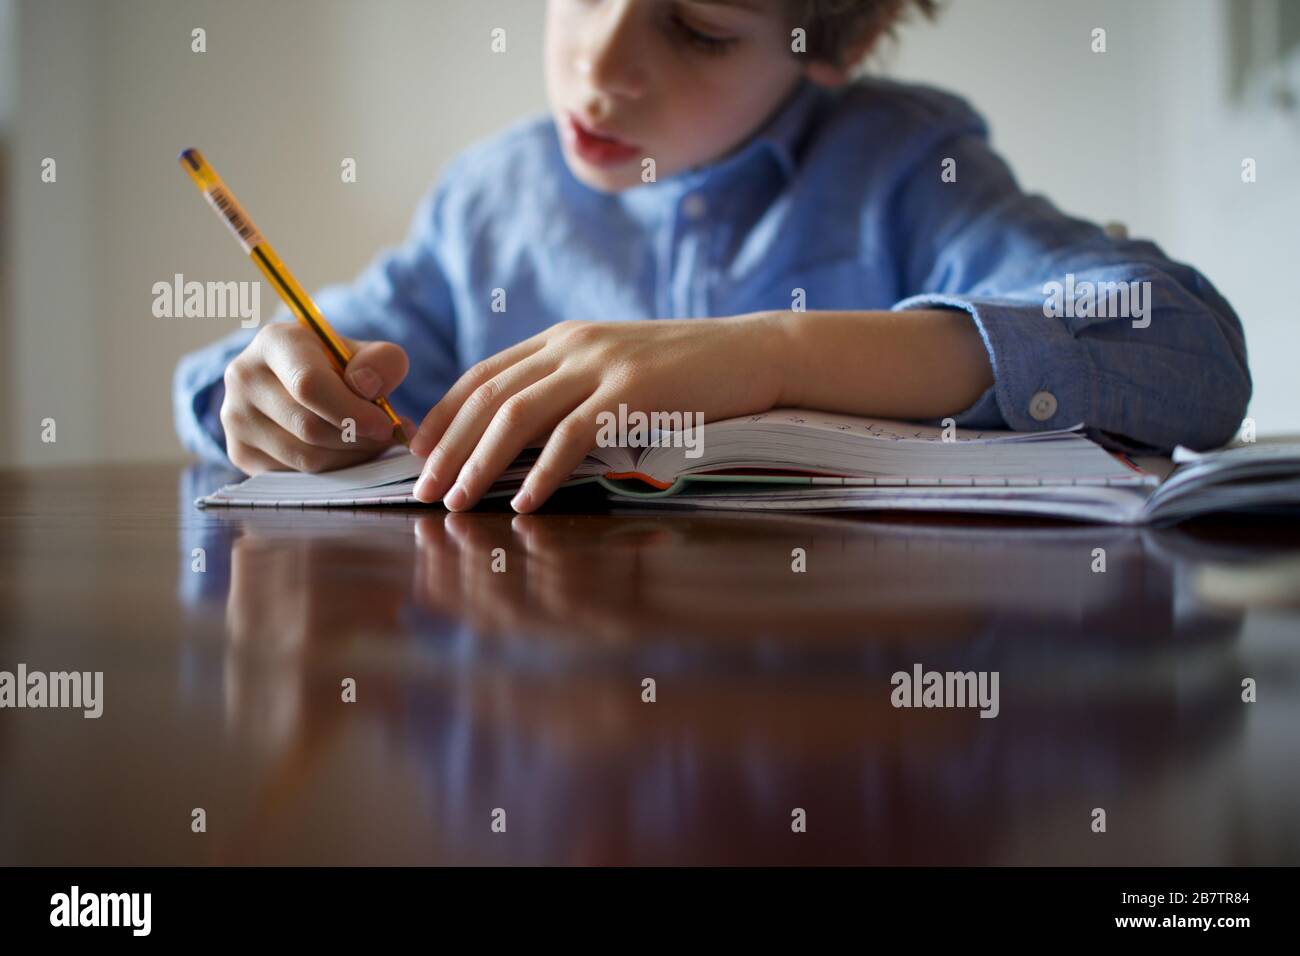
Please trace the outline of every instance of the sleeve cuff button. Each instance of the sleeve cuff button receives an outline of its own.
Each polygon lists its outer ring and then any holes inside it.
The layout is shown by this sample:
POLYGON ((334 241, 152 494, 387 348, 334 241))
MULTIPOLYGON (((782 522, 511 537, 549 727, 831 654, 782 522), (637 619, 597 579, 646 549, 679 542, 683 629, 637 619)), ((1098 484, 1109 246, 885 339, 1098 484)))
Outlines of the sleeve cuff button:
POLYGON ((1033 419, 1040 422, 1047 421, 1055 415, 1058 405, 1056 397, 1049 391, 1039 391, 1033 395, 1029 403, 1028 412, 1033 419))

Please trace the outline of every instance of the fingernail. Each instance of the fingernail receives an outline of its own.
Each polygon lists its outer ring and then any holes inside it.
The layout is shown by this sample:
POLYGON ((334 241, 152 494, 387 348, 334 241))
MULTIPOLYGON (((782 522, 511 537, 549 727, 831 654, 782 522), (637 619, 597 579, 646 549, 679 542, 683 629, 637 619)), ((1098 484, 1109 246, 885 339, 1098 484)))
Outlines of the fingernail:
POLYGON ((444 496, 443 501, 444 505, 450 510, 457 510, 464 506, 468 498, 467 492, 460 483, 456 483, 448 493, 444 496))
POLYGON ((522 512, 531 508, 532 504, 532 493, 526 488, 522 488, 511 501, 511 507, 518 512, 522 512))
POLYGON ((432 501, 431 491, 436 484, 436 478, 427 468, 421 475, 416 484, 413 490, 413 494, 419 499, 423 501, 432 501))
POLYGON ((402 427, 408 439, 408 449, 412 454, 422 457, 425 457, 416 449, 424 444, 419 441, 419 429, 417 425, 408 418, 402 417, 402 427))
POLYGON ((369 368, 361 367, 349 371, 347 377, 354 390, 367 399, 372 399, 377 396, 383 384, 382 380, 378 374, 369 368))

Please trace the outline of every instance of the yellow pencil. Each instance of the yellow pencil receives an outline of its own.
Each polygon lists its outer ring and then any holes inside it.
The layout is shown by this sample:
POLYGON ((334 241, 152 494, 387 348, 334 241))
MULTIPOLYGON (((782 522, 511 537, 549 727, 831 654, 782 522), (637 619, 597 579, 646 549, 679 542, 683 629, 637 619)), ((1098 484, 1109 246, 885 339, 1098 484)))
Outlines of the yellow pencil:
MULTIPOLYGON (((244 250, 255 263, 298 319, 318 336, 337 371, 341 375, 351 357, 350 350, 330 326, 310 296, 299 284, 239 204, 222 180, 196 149, 188 148, 179 153, 178 160, 211 205, 227 224, 244 250)), ((393 424, 393 438, 405 445, 410 445, 400 420, 383 396, 373 400, 387 415, 393 424)))

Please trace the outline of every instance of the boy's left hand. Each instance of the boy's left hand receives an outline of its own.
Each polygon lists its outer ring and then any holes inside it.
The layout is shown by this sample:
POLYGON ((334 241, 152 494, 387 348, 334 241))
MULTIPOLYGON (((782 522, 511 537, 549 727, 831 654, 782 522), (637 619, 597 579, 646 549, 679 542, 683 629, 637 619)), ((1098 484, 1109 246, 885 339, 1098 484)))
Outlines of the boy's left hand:
POLYGON ((782 391, 782 333, 780 313, 763 313, 733 318, 592 323, 566 320, 469 368, 428 414, 410 444, 413 454, 429 456, 413 494, 426 503, 442 498, 451 511, 470 509, 524 448, 550 433, 545 446, 512 504, 516 511, 529 512, 540 506, 580 463, 596 442, 599 411, 616 412, 621 402, 631 411, 701 413, 707 421, 767 410, 779 403, 782 391))

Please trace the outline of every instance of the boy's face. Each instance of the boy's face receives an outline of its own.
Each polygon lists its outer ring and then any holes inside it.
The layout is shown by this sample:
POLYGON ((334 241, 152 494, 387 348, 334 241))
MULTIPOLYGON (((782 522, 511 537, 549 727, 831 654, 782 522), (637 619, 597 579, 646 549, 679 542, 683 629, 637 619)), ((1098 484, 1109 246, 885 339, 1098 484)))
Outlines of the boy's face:
POLYGON ((744 143, 789 95, 802 69, 791 49, 790 27, 783 17, 783 0, 549 0, 546 33, 546 67, 549 102, 560 132, 567 164, 577 178, 594 189, 611 192, 642 184, 643 160, 654 159, 655 179, 663 179, 690 168, 714 162, 744 143))

